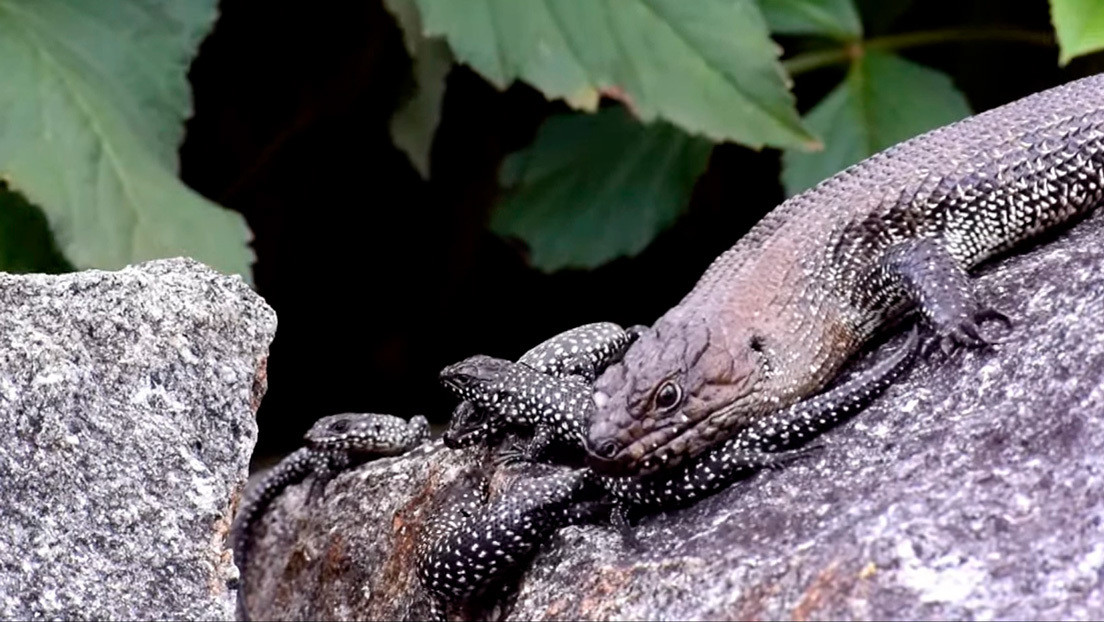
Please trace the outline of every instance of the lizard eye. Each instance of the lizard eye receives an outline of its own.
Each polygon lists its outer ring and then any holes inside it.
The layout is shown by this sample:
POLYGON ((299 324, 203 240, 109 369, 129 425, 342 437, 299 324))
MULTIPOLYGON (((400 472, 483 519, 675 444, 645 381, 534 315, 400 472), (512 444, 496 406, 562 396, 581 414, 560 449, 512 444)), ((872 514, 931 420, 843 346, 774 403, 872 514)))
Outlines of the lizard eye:
POLYGON ((672 381, 668 380, 663 383, 656 392, 654 400, 657 409, 666 411, 672 409, 680 403, 682 398, 682 391, 679 385, 672 381))
POLYGON ((345 419, 339 419, 330 425, 330 431, 341 433, 347 431, 349 427, 349 421, 345 419))
POLYGON ((592 451, 601 458, 610 459, 614 458, 617 454, 620 447, 614 440, 607 439, 598 444, 592 451))

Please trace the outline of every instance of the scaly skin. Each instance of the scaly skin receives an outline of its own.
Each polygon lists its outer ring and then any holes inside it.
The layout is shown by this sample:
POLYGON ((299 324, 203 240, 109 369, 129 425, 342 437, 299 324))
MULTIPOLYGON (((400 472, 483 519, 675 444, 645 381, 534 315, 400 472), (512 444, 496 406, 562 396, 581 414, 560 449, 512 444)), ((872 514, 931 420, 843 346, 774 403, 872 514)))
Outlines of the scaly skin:
POLYGON ((914 305, 945 346, 979 346, 987 342, 979 324, 1003 316, 977 302, 967 270, 1031 237, 1093 210, 1101 201, 1104 184, 1104 74, 1045 91, 906 141, 855 165, 780 205, 711 265, 690 293, 631 344, 620 362, 609 367, 596 383, 598 408, 587 430, 588 462, 596 469, 610 474, 639 475, 673 467, 726 441, 763 418, 817 393, 880 328, 914 305))
POLYGON ((589 519, 600 506, 589 502, 585 498, 593 489, 590 470, 559 468, 551 474, 518 482, 505 496, 490 501, 486 476, 476 470, 465 473, 437 496, 431 517, 416 546, 416 570, 421 583, 433 596, 433 614, 436 619, 445 620, 449 611, 466 606, 473 597, 486 595, 501 584, 506 572, 525 562, 558 528, 589 519))
MULTIPOLYGON (((443 620, 448 610, 461 607, 477 595, 487 596, 525 556, 532 554, 557 528, 592 518, 602 505, 595 492, 604 490, 615 502, 616 516, 624 516, 631 508, 664 509, 690 502, 720 490, 757 469, 780 466, 802 456, 805 450, 799 448, 811 438, 861 409, 908 368, 918 352, 919 341, 915 327, 905 343, 883 360, 822 395, 762 419, 719 446, 675 469, 643 477, 616 477, 596 475, 587 469, 565 469, 552 475, 524 481, 488 505, 485 477, 462 477, 438 497, 437 509, 419 540, 417 551, 417 572, 423 585, 434 595, 434 616, 443 620)), ((448 387, 501 420, 505 416, 573 422, 568 427, 581 427, 593 412, 592 389, 585 383, 537 372, 525 365, 488 357, 472 357, 464 368, 462 383, 448 377, 448 387)))
POLYGON ((428 438, 428 422, 423 416, 415 416, 408 421, 390 415, 347 413, 320 418, 304 436, 306 446, 292 453, 270 470, 259 484, 246 492, 242 500, 230 534, 230 540, 240 575, 238 603, 238 617, 242 620, 249 620, 245 602, 245 585, 254 527, 272 502, 290 485, 301 482, 309 476, 315 477, 307 498, 309 503, 323 492, 325 484, 339 472, 376 458, 405 453, 428 438))
MULTIPOLYGON (((567 425, 561 421, 518 414, 508 409, 489 409, 486 404, 472 402, 458 383, 463 381, 466 368, 474 359, 468 359, 442 369, 441 381, 457 385, 452 387, 463 400, 456 408, 444 436, 445 445, 454 448, 491 443, 509 431, 532 433, 533 439, 522 453, 527 458, 536 458, 557 446, 579 448, 584 431, 583 426, 567 425)), ((635 326, 625 329, 610 322, 598 322, 580 326, 555 335, 529 350, 518 359, 518 363, 538 372, 561 378, 573 377, 582 382, 592 383, 603 370, 620 357, 628 346, 644 328, 635 326)))
POLYGON ((528 382, 528 377, 552 378, 556 376, 542 373, 523 363, 515 363, 482 355, 477 355, 444 368, 439 375, 442 383, 477 411, 484 414, 478 436, 488 441, 499 438, 509 431, 532 432, 533 438, 525 452, 526 457, 535 458, 554 448, 559 448, 563 454, 581 454, 586 422, 563 414, 582 406, 581 402, 592 403, 590 384, 576 376, 567 376, 558 383, 536 384, 528 382), (571 406, 544 410, 519 406, 522 401, 534 403, 561 404, 572 401, 571 406), (493 374, 494 381, 487 385, 479 380, 493 374), (523 387, 533 387, 533 394, 517 390, 523 387))
MULTIPOLYGON (((642 506, 654 509, 662 509, 692 501, 720 490, 753 470, 781 465, 801 455, 800 446, 862 408, 910 366, 918 352, 920 342, 915 327, 903 345, 877 364, 826 392, 757 420, 723 443, 707 451, 699 457, 671 470, 640 477, 599 476, 594 480, 623 506, 642 506)), ((595 407, 589 386, 572 378, 558 378, 537 372, 524 365, 484 356, 470 357, 462 368, 463 382, 457 382, 457 376, 448 377, 445 384, 457 394, 494 413, 509 413, 512 417, 535 421, 546 420, 568 429, 580 429, 592 417, 595 407)))

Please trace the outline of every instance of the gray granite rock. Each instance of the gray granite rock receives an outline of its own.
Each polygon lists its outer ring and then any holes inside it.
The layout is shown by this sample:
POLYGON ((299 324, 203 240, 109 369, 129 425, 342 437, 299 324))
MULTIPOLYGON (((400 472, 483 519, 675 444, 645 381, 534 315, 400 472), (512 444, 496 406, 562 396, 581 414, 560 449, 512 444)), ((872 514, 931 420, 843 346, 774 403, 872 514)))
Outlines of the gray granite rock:
POLYGON ((189 259, 154 261, 116 272, 91 271, 57 276, 0 276, 0 526, 0 619, 233 619, 234 593, 227 584, 237 577, 226 546, 232 503, 244 483, 256 431, 253 415, 265 389, 265 361, 276 323, 274 312, 238 278, 221 275, 189 259))
MULTIPOLYGON (((635 529, 643 549, 627 548, 614 530, 604 526, 563 528, 529 567, 517 574, 519 592, 511 619, 745 619, 1104 618, 1104 213, 1058 238, 982 272, 981 294, 1015 320, 1016 327, 995 350, 962 352, 921 362, 870 408, 823 437, 824 450, 783 470, 760 473, 690 507, 644 518, 635 529)), ((255 615, 278 618, 417 618, 426 615, 426 597, 414 579, 411 552, 433 494, 474 456, 436 449, 368 465, 339 477, 315 508, 303 508, 304 486, 294 488, 275 503, 257 552, 255 615)))

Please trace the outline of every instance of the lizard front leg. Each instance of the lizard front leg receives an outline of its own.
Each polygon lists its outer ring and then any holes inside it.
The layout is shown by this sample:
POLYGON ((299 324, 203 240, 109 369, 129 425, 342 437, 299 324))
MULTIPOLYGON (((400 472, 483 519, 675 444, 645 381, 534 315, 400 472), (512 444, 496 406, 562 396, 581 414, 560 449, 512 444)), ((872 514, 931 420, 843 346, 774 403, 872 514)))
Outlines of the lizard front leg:
POLYGON ((993 342, 981 332, 981 326, 985 321, 995 320, 1010 328, 1012 323, 1003 313, 983 305, 978 301, 971 278, 942 245, 934 239, 922 238, 899 243, 888 250, 882 261, 881 267, 889 281, 901 287, 909 299, 915 304, 935 335, 932 345, 939 345, 947 354, 957 346, 980 347, 993 342))
POLYGON ((315 450, 312 455, 313 472, 311 482, 306 501, 308 507, 313 507, 317 501, 324 497, 327 486, 338 474, 350 468, 353 462, 348 453, 340 451, 331 451, 315 450))
POLYGON ((537 462, 549 453, 556 443, 553 435, 547 427, 540 425, 536 427, 533 437, 527 441, 520 441, 512 444, 508 447, 500 450, 494 461, 496 465, 503 466, 526 462, 537 462))

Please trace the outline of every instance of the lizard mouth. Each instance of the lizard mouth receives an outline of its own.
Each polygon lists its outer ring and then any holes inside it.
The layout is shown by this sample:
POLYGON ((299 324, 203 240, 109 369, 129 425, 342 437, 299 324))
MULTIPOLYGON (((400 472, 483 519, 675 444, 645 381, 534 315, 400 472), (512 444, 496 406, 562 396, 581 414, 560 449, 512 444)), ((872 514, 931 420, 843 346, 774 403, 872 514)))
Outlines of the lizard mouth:
POLYGON ((635 439, 630 440, 624 439, 625 431, 617 435, 623 438, 610 437, 587 444, 587 465, 598 473, 611 476, 646 475, 679 465, 683 460, 701 452, 695 451, 690 434, 699 426, 695 425, 679 425, 675 422, 669 422, 658 429, 654 429, 635 439))
POLYGON ((443 443, 447 448, 454 449, 458 449, 471 446, 479 442, 484 436, 484 425, 474 425, 469 427, 455 428, 451 428, 445 431, 442 436, 443 443))
POLYGON ((455 378, 449 377, 444 377, 443 374, 440 380, 443 386, 457 395, 463 397, 467 397, 466 387, 459 382, 455 378))

